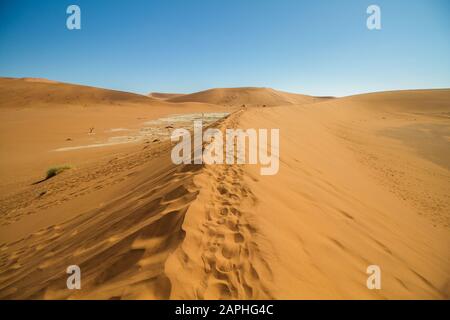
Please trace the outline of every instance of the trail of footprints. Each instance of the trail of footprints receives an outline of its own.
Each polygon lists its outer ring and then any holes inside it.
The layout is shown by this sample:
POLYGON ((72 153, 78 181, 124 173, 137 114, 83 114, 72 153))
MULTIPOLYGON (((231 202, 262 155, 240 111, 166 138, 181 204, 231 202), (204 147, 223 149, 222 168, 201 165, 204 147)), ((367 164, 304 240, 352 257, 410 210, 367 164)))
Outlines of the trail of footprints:
POLYGON ((206 220, 203 226, 203 246, 202 258, 204 265, 204 283, 197 291, 198 298, 205 299, 215 298, 226 299, 268 299, 273 298, 265 284, 272 280, 271 268, 264 258, 257 241, 258 234, 255 225, 255 218, 250 210, 256 205, 257 199, 246 185, 244 181, 244 171, 240 165, 219 165, 205 166, 205 174, 209 175, 208 181, 212 181, 210 187, 212 191, 210 200, 206 208, 206 220))
POLYGON ((251 224, 249 211, 243 210, 243 207, 250 207, 256 205, 256 200, 249 189, 241 183, 243 172, 241 168, 230 166, 221 166, 220 168, 206 169, 214 182, 212 187, 214 191, 209 205, 206 209, 207 218, 203 227, 205 250, 202 254, 206 278, 204 288, 198 292, 200 298, 221 298, 225 299, 242 298, 252 299, 271 298, 270 293, 264 285, 265 281, 270 281, 272 277, 270 267, 263 258, 256 242, 257 230, 251 224))

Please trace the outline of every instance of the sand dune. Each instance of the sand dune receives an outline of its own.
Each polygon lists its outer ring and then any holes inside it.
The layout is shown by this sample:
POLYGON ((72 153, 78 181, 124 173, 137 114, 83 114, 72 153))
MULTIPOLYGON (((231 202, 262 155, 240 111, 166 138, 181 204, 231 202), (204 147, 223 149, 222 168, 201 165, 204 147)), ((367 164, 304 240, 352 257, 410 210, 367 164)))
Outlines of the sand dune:
POLYGON ((27 82, 31 82, 46 83, 52 83, 57 84, 55 83, 60 83, 60 82, 48 79, 42 78, 35 78, 25 77, 20 79, 27 82))
POLYGON ((169 93, 163 93, 157 92, 153 92, 147 95, 149 96, 149 97, 158 99, 165 100, 177 97, 180 97, 184 95, 185 94, 169 93))
POLYGON ((377 93, 348 97, 317 104, 311 111, 317 121, 327 121, 326 126, 368 166, 376 172, 379 179, 389 190, 418 208, 420 214, 430 217, 439 224, 450 227, 450 204, 448 195, 450 160, 450 125, 450 89, 442 90, 418 90, 377 93))
MULTIPOLYGON (((448 298, 450 293, 449 276, 448 230, 450 223, 448 190, 450 174, 447 168, 437 165, 395 139, 381 135, 379 131, 397 128, 401 130, 412 121, 446 125, 447 131, 438 133, 448 136, 448 119, 412 116, 401 112, 408 108, 407 92, 352 97, 321 104, 248 110, 236 120, 241 128, 281 128, 281 168, 276 176, 260 176, 257 168, 250 166, 208 166, 194 180, 201 193, 188 209, 183 227, 186 232, 186 239, 169 259, 166 267, 173 286, 171 298, 210 298, 214 299, 243 298, 283 298, 287 299, 336 298, 400 299, 419 298, 448 298), (367 265, 379 265, 383 273, 383 291, 370 291, 365 287, 367 265), (361 102, 376 100, 380 103, 361 108, 361 102), (394 107, 389 99, 384 103, 385 96, 395 100, 400 104, 394 107)), ((450 90, 433 92, 414 92, 416 104, 428 103, 421 111, 442 110, 440 103, 450 90)), ((420 143, 427 144, 432 140, 428 135, 420 143)), ((448 150, 448 141, 442 142, 448 150)))
POLYGON ((242 88, 225 88, 213 89, 185 95, 168 99, 168 101, 175 102, 200 102, 228 106, 240 106, 244 105, 249 106, 270 106, 292 104, 301 104, 310 103, 316 101, 316 98, 310 96, 279 91, 268 88, 263 88, 246 87, 242 88))
MULTIPOLYGON (((21 196, 21 201, 34 200, 28 203, 27 209, 41 211, 43 215, 16 216, 17 222, 11 225, 17 227, 22 240, 2 244, 2 266, 0 276, 1 298, 23 298, 56 299, 66 298, 127 299, 137 299, 141 298, 164 299, 169 297, 171 285, 164 273, 164 261, 183 238, 181 226, 186 208, 196 194, 195 188, 189 189, 190 180, 198 167, 175 167, 171 165, 166 153, 160 158, 153 158, 165 149, 158 147, 105 161, 88 171, 72 171, 45 184, 38 185, 34 191, 21 196), (83 291, 67 291, 65 283, 67 264, 78 264, 83 271, 83 291), (34 199, 36 193, 42 195, 34 199)), ((2 238, 14 236, 2 229, 2 238)))
MULTIPOLYGON (((284 105, 270 108, 238 108, 227 119, 214 124, 219 128, 280 128, 280 170, 276 176, 260 176, 258 165, 173 165, 170 159, 171 143, 166 140, 155 141, 148 139, 129 145, 106 149, 101 153, 83 149, 70 152, 60 159, 54 154, 37 151, 58 143, 45 141, 56 135, 58 139, 77 132, 67 121, 46 134, 43 126, 25 136, 19 133, 30 124, 35 126, 52 113, 40 113, 32 108, 0 114, 6 126, 1 133, 2 143, 12 139, 11 130, 18 136, 14 143, 24 149, 9 148, 2 161, 8 165, 0 200, 0 298, 64 299, 68 298, 133 299, 310 299, 314 298, 389 299, 395 298, 448 299, 450 294, 450 257, 448 252, 450 219, 449 178, 449 122, 450 90, 431 90, 390 92, 320 100, 305 96, 304 100, 265 89, 240 89, 236 99, 224 94, 237 89, 219 89, 205 94, 208 99, 196 104, 186 95, 188 102, 161 104, 150 99, 141 106, 112 107, 106 105, 93 109, 99 118, 109 112, 103 128, 131 128, 138 116, 154 119, 163 113, 170 114, 183 110, 229 110, 228 104, 284 105), (46 162, 77 161, 75 167, 39 184, 30 185, 46 167, 46 162), (82 272, 82 290, 69 291, 66 287, 66 267, 71 264, 80 265, 82 272), (366 268, 372 264, 380 266, 382 273, 382 290, 368 290, 366 268), (32 158, 36 160, 15 164, 8 159, 32 158), (12 168, 25 181, 17 187, 12 168)), ((77 123, 83 122, 75 116, 82 108, 61 108, 58 122, 65 116, 77 123)))
POLYGON ((64 83, 43 79, 24 78, 22 79, 0 78, 0 107, 5 108, 34 108, 44 106, 79 105, 84 107, 107 104, 114 105, 130 104, 150 105, 156 100, 142 95, 118 91, 64 83))
POLYGON ((374 93, 357 95, 341 98, 337 100, 325 101, 331 104, 336 103, 337 106, 345 106, 348 108, 356 109, 357 108, 369 110, 373 112, 400 112, 415 113, 423 115, 435 115, 440 112, 441 116, 448 117, 450 109, 449 103, 450 95, 450 90, 446 89, 436 89, 432 90, 414 90, 392 91, 374 93))

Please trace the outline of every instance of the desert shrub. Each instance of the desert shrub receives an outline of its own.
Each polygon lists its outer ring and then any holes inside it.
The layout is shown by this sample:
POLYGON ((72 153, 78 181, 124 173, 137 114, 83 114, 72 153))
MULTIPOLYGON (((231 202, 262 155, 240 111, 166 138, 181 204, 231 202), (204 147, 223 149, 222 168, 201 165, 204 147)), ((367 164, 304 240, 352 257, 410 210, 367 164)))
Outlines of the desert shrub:
POLYGON ((46 175, 46 179, 49 179, 61 173, 66 170, 70 169, 72 167, 68 165, 64 165, 62 166, 58 166, 52 167, 48 169, 46 175))

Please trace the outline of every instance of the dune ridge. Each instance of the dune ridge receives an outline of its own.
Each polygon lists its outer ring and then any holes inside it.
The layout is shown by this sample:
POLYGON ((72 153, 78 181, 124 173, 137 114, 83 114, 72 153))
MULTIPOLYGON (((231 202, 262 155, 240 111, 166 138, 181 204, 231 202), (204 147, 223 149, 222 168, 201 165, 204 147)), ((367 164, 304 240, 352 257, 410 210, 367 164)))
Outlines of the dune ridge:
POLYGON ((317 101, 318 98, 305 95, 289 93, 275 90, 270 88, 244 87, 240 88, 223 88, 211 89, 168 99, 167 101, 174 102, 200 102, 228 106, 240 106, 244 105, 249 106, 270 106, 290 104, 302 104, 317 101))
POLYGON ((46 106, 77 105, 88 106, 106 104, 142 104, 151 105, 156 100, 146 96, 131 93, 80 85, 76 85, 44 79, 26 78, 17 79, 15 78, 0 78, 0 108, 17 108, 46 106))
MULTIPOLYGON (((270 263, 262 252, 261 246, 267 245, 259 237, 257 220, 253 210, 259 201, 255 196, 245 181, 245 170, 240 164, 226 165, 208 165, 194 177, 194 183, 200 191, 199 196, 191 204, 187 212, 183 228, 186 233, 186 238, 166 264, 166 272, 173 286, 171 294, 171 299, 271 299, 275 297, 268 287, 273 278, 270 263)), ((227 118, 221 125, 221 129, 237 127, 240 111, 227 118)))
POLYGON ((177 97, 180 97, 184 95, 185 94, 169 93, 156 92, 152 92, 148 94, 148 96, 154 98, 158 99, 165 100, 177 97))

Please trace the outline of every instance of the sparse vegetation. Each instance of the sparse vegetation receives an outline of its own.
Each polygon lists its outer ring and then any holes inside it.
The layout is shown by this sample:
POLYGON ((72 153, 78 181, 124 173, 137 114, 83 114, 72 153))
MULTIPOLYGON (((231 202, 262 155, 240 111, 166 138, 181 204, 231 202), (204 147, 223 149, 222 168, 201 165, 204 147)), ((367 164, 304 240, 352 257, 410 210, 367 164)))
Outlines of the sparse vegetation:
POLYGON ((66 170, 70 169, 72 167, 68 165, 64 165, 62 166, 58 166, 49 168, 47 171, 46 176, 46 180, 51 178, 61 173, 66 170))

